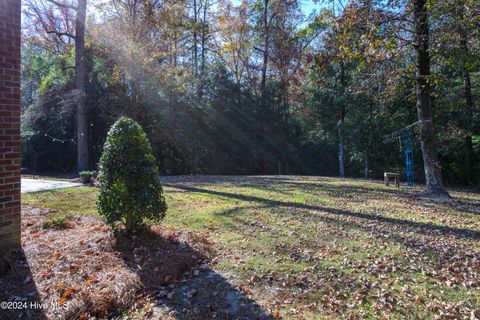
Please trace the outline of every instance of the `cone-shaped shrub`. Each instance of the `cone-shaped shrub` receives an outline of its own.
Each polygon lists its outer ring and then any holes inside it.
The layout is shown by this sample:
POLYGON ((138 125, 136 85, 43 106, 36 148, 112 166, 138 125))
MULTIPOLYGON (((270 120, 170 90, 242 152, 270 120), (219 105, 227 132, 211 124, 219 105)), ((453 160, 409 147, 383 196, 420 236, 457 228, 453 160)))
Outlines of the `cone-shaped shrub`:
POLYGON ((100 161, 100 172, 99 176, 100 192, 97 203, 99 212, 115 230, 119 222, 124 224, 127 233, 136 233, 145 227, 145 221, 160 221, 164 216, 167 208, 159 178, 159 172, 151 146, 145 133, 139 124, 129 118, 122 117, 112 126, 108 134, 100 161))

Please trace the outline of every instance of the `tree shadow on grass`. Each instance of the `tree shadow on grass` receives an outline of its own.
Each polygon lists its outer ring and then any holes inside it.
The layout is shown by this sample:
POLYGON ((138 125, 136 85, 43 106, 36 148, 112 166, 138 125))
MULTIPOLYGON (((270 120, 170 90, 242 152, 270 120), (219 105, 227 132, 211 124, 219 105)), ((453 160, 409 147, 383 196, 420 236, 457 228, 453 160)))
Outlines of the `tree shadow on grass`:
POLYGON ((7 308, 4 307, 0 308, 0 319, 25 319, 40 320, 47 319, 43 312, 43 308, 50 308, 51 306, 46 304, 42 304, 39 295, 38 291, 31 272, 29 264, 22 249, 18 249, 10 253, 4 255, 9 265, 9 269, 5 274, 0 276, 0 303, 7 303, 7 308))
POLYGON ((474 215, 480 215, 480 203, 472 201, 460 200, 444 203, 442 205, 450 209, 457 210, 463 213, 474 215))
POLYGON ((141 283, 143 294, 154 298, 154 306, 151 311, 151 317, 156 318, 195 319, 273 319, 256 302, 248 298, 242 290, 233 285, 224 277, 217 272, 209 268, 207 262, 214 255, 206 238, 192 233, 180 232, 171 229, 154 226, 152 229, 132 238, 121 233, 117 234, 114 248, 119 252, 129 268, 137 274, 141 283))
MULTIPOLYGON (((391 228, 387 225, 381 225, 369 223, 361 223, 351 219, 339 219, 325 215, 316 215, 306 211, 300 212, 296 211, 294 216, 298 219, 307 218, 307 220, 302 220, 307 226, 312 221, 314 225, 321 223, 339 227, 338 231, 347 228, 351 228, 365 232, 373 236, 381 241, 389 241, 399 243, 406 247, 419 249, 424 252, 439 254, 440 250, 444 254, 449 252, 450 256, 461 254, 464 258, 474 258, 476 253, 467 252, 462 249, 460 253, 457 247, 452 246, 444 241, 442 247, 434 246, 435 242, 429 241, 424 241, 407 233, 403 232, 405 229, 391 228)), ((269 234, 273 234, 277 237, 285 239, 292 236, 289 232, 282 231, 277 229, 273 232, 270 227, 242 218, 245 209, 253 211, 257 209, 271 210, 275 207, 271 205, 259 205, 257 206, 239 207, 215 213, 222 216, 229 217, 239 226, 238 230, 255 229, 250 234, 258 235, 265 232, 269 234)), ((277 211, 276 209, 275 214, 282 218, 287 219, 292 218, 292 212, 286 206, 277 211)), ((335 233, 337 240, 341 235, 335 233)), ((351 239, 347 233, 343 235, 351 239)), ((245 235, 249 234, 243 231, 245 235)), ((427 236, 426 238, 431 239, 427 236)))
POLYGON ((372 221, 386 223, 393 225, 410 227, 414 232, 419 233, 428 234, 433 231, 446 236, 453 236, 459 238, 473 239, 476 240, 480 239, 480 232, 475 230, 432 224, 434 223, 417 222, 398 218, 381 216, 381 215, 358 212, 329 207, 293 202, 287 202, 246 195, 231 193, 175 184, 164 183, 163 185, 168 187, 180 189, 192 192, 204 193, 251 202, 260 203, 272 206, 320 211, 342 216, 349 216, 363 219, 367 221, 372 221))
POLYGON ((180 183, 184 184, 195 183, 196 186, 207 186, 212 184, 227 183, 232 187, 249 188, 265 191, 284 193, 288 193, 288 189, 300 189, 308 193, 312 192, 315 193, 321 191, 322 194, 327 194, 334 198, 342 197, 347 198, 354 202, 356 201, 361 202, 364 200, 362 196, 366 196, 370 199, 375 197, 380 198, 390 195, 397 197, 411 199, 417 196, 416 190, 403 188, 387 187, 383 188, 383 181, 356 179, 354 181, 372 184, 377 184, 379 188, 366 185, 334 185, 330 182, 339 182, 326 177, 297 176, 293 177, 285 176, 191 176, 180 176, 178 177, 162 177, 162 181, 168 185, 170 183, 180 183))
MULTIPOLYGON (((232 178, 232 185, 244 188, 253 188, 258 190, 284 193, 290 189, 300 189, 307 193, 321 193, 318 195, 326 194, 333 198, 346 198, 352 203, 357 202, 361 203, 367 200, 380 200, 386 197, 391 196, 404 199, 413 200, 419 199, 420 194, 415 189, 407 188, 383 187, 383 182, 371 180, 355 179, 359 182, 365 181, 366 183, 379 185, 378 187, 366 185, 334 185, 327 183, 329 178, 312 179, 311 177, 305 177, 305 181, 299 181, 289 177, 280 177, 253 177, 249 180, 236 180, 232 178)), ((458 198, 454 198, 452 201, 441 203, 435 203, 439 206, 449 209, 456 210, 468 215, 480 215, 480 202, 458 198)), ((476 192, 469 189, 462 192, 476 192)), ((426 203, 424 199, 422 203, 426 203)))
POLYGON ((289 179, 267 177, 252 181, 239 183, 239 186, 244 187, 250 187, 265 190, 281 192, 282 190, 289 189, 300 189, 306 192, 316 192, 320 191, 329 195, 335 198, 340 196, 355 201, 355 199, 360 199, 357 201, 364 201, 360 196, 368 196, 370 199, 375 196, 382 197, 390 195, 405 198, 412 198, 416 196, 415 190, 410 189, 391 187, 383 187, 382 182, 378 181, 357 179, 356 182, 363 182, 371 184, 377 184, 379 187, 374 187, 366 185, 334 185, 328 182, 328 180, 317 180, 297 181, 289 179))

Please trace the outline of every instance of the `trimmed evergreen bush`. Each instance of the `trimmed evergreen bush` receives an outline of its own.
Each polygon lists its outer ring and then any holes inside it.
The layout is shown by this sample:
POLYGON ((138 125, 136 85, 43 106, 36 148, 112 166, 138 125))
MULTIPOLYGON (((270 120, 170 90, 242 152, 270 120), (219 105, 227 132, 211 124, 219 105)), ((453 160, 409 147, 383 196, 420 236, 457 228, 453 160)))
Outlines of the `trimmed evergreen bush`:
POLYGON ((136 233, 145 227, 145 221, 160 221, 164 216, 167 208, 159 178, 159 172, 155 157, 153 155, 151 146, 145 133, 139 124, 129 118, 122 117, 112 126, 108 134, 100 161, 100 171, 99 176, 100 192, 97 203, 99 213, 105 217, 108 224, 116 230, 119 222, 124 225, 127 233, 136 233))

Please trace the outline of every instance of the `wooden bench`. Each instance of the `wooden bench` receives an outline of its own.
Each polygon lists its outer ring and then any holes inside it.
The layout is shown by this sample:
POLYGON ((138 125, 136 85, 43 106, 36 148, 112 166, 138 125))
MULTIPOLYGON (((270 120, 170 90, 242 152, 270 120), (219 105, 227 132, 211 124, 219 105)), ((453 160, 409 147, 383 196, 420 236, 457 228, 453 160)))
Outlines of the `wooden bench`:
POLYGON ((384 182, 386 186, 389 186, 389 183, 390 179, 394 179, 396 187, 400 187, 400 174, 396 173, 389 172, 385 172, 384 175, 384 182))

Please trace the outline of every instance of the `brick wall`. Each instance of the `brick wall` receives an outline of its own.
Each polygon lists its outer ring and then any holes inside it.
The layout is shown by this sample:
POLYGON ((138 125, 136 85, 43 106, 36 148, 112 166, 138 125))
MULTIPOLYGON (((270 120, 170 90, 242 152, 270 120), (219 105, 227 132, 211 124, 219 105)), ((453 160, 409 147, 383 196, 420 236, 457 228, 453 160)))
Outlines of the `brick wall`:
POLYGON ((20 179, 21 161, 20 138, 20 18, 20 0, 0 0, 0 247, 14 247, 20 245, 20 179))

